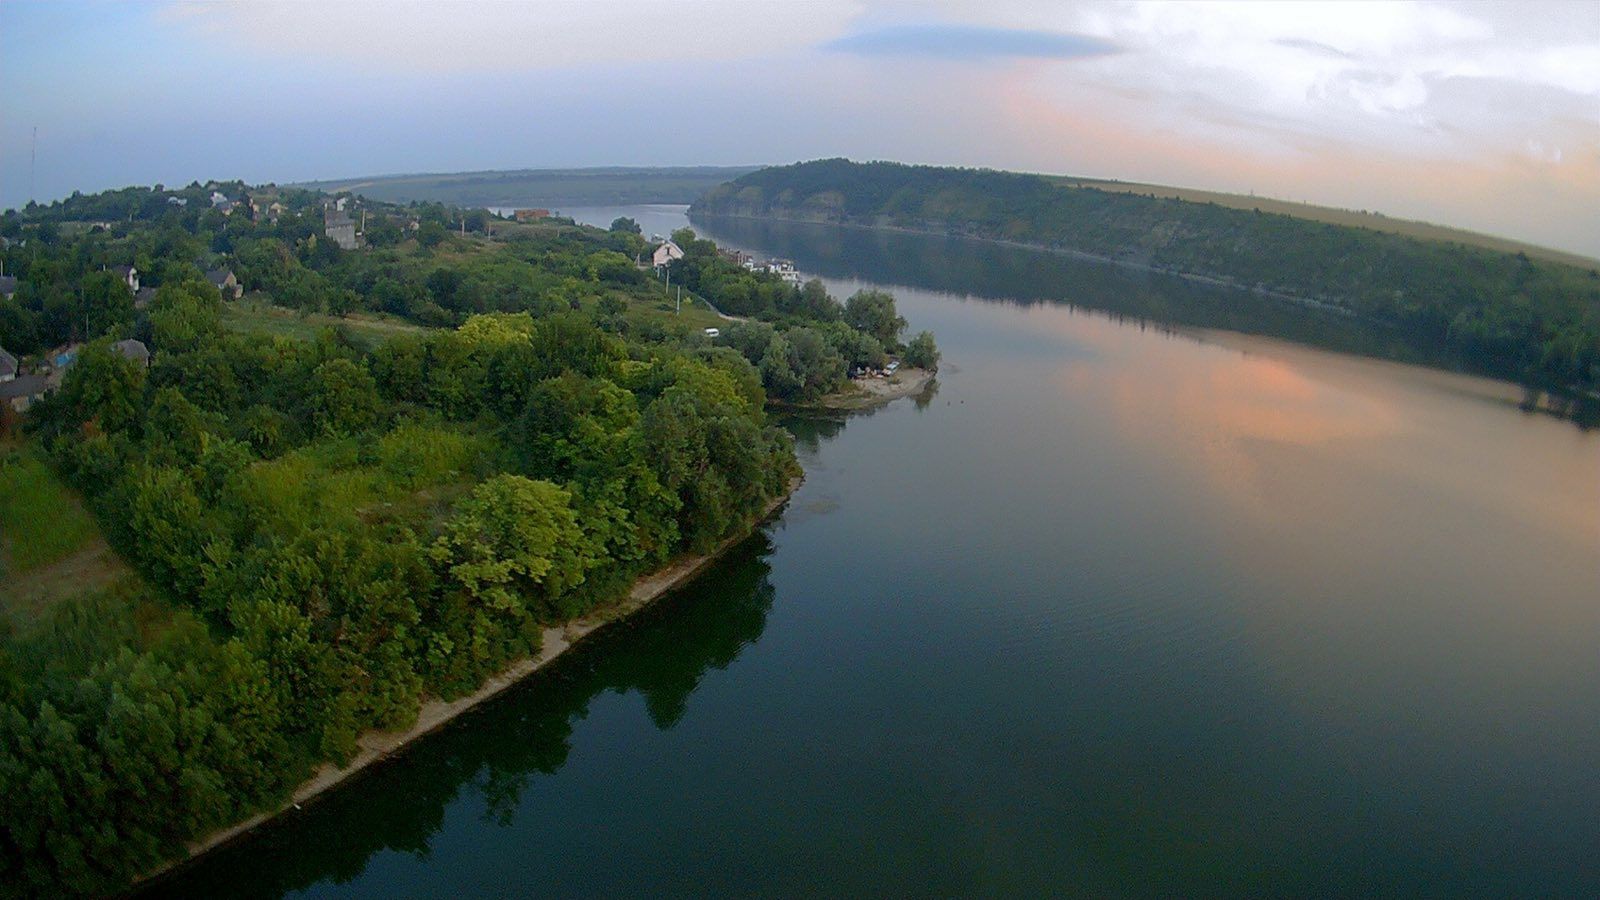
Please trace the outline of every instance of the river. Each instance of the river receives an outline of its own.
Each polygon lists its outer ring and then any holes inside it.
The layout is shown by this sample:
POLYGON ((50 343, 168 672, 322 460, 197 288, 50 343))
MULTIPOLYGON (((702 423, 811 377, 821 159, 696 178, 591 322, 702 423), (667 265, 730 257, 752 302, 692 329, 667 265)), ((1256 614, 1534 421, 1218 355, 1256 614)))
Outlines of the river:
MULTIPOLYGON (((787 256, 841 297, 868 285, 892 290, 913 330, 934 330, 946 360, 934 391, 863 415, 790 421, 808 477, 783 516, 687 588, 330 796, 152 886, 161 896, 362 897, 749 894, 1443 895, 1600 896, 1600 433, 1519 408, 1514 386, 1407 364, 1396 337, 1272 301, 1012 248, 846 229, 707 221, 701 233, 767 255, 787 256)), ((663 235, 684 223, 682 207, 565 210, 602 227, 622 214, 663 235)))

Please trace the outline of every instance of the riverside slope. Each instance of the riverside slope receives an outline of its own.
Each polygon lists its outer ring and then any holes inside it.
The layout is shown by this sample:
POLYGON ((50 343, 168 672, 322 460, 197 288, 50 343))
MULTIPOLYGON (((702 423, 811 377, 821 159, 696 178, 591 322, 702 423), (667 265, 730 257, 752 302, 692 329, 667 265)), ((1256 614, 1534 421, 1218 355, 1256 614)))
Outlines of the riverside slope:
POLYGON ((662 569, 638 577, 626 597, 559 626, 544 628, 539 655, 519 660, 484 682, 474 693, 451 700, 431 700, 421 705, 414 725, 403 731, 368 731, 357 738, 358 751, 344 767, 324 762, 312 777, 298 786, 285 803, 188 843, 185 857, 173 860, 137 879, 130 888, 170 873, 202 855, 248 833, 272 819, 335 788, 363 770, 433 732, 556 660, 586 637, 645 608, 669 592, 683 586, 735 546, 749 538, 762 525, 774 518, 802 483, 803 475, 792 478, 785 492, 772 500, 749 529, 724 541, 708 553, 683 557, 662 569))
POLYGON ((1600 396, 1600 269, 1452 242, 1431 240, 1247 209, 1069 185, 1038 175, 833 159, 760 170, 712 190, 690 207, 689 216, 732 216, 901 229, 989 240, 1011 241, 1295 301, 1301 305, 1350 313, 1395 331, 1420 350, 1451 355, 1455 367, 1575 398, 1600 396))

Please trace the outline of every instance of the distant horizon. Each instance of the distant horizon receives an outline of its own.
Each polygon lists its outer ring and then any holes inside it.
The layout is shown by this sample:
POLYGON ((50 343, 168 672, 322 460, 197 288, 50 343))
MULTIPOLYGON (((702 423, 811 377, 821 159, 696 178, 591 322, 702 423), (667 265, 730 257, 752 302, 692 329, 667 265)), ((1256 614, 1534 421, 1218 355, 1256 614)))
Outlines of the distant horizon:
POLYGON ((8 106, 0 125, 0 208, 129 184, 182 183, 223 175, 259 184, 325 181, 329 172, 416 174, 632 166, 725 166, 834 157, 1044 173, 1250 195, 1439 224, 1593 257, 1600 252, 1600 18, 1585 2, 1235 3, 1093 2, 815 0, 749 5, 729 0, 673 5, 637 0, 560 3, 196 2, 54 3, 0 2, 0 76, 8 106))
MULTIPOLYGON (((505 168, 399 172, 316 178, 288 181, 269 180, 261 181, 233 178, 190 179, 181 185, 242 181, 249 186, 312 187, 321 190, 348 183, 428 177, 445 178, 499 174, 609 172, 636 173, 711 170, 751 170, 788 165, 793 163, 648 165, 615 164, 560 166, 515 166, 505 168)), ((1170 184, 1067 172, 1032 171, 984 166, 946 166, 952 168, 978 169, 1151 188, 1197 191, 1302 206, 1312 209, 1351 213, 1371 213, 1389 221, 1414 223, 1516 243, 1578 257, 1586 263, 1600 264, 1600 254, 1592 254, 1528 240, 1514 235, 1466 227, 1452 222, 1437 221, 1394 214, 1381 209, 1346 207, 1259 193, 1242 193, 1189 184, 1170 184)), ((124 184, 90 191, 78 189, 79 193, 88 194, 134 187, 151 187, 162 182, 146 184, 124 184)), ((908 165, 933 165, 922 163, 907 163, 893 159, 871 160, 859 159, 854 162, 884 162, 908 165)), ((59 202, 72 195, 70 193, 40 203, 44 205, 59 202)), ((539 202, 541 197, 528 197, 526 202, 539 202)), ((569 204, 573 206, 593 205, 585 203, 569 204)), ((20 207, 4 207, 9 211, 20 207)))

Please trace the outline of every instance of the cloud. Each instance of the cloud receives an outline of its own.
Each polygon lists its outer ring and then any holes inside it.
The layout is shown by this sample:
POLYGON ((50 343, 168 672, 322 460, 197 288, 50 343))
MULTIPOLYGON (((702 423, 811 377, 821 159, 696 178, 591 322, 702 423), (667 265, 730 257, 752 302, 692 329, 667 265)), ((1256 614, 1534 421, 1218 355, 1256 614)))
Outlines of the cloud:
POLYGON ((888 26, 855 33, 823 44, 823 49, 866 56, 919 56, 950 60, 973 61, 1000 59, 1069 59, 1106 55, 1118 52, 1120 48, 1111 42, 1087 35, 1048 31, 942 24, 888 26))
POLYGON ((1279 38, 1273 42, 1279 45, 1304 50, 1312 53, 1346 59, 1354 59, 1352 55, 1330 45, 1318 41, 1300 38, 1279 38))

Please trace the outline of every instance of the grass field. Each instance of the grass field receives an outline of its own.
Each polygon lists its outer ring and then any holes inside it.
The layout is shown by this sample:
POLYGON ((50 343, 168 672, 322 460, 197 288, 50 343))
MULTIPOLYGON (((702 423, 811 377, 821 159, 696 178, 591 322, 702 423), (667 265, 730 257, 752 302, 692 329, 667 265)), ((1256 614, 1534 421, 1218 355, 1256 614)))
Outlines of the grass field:
POLYGON ((1363 228, 1426 240, 1451 242, 1509 253, 1521 252, 1532 258, 1586 268, 1595 268, 1600 262, 1590 257, 1485 234, 1423 222, 1393 218, 1376 213, 1319 206, 1260 197, 1132 182, 1109 181, 1061 176, 1050 179, 1065 186, 1090 188, 1108 192, 1145 195, 1246 210, 1258 209, 1265 213, 1278 214, 1330 224, 1363 228))
POLYGON ((324 314, 304 312, 274 305, 258 297, 247 297, 224 305, 222 320, 225 328, 235 332, 266 334, 301 340, 314 340, 325 328, 344 328, 356 342, 372 348, 398 335, 422 333, 428 328, 385 315, 370 313, 355 313, 343 318, 324 314))
POLYGON ((129 569, 106 544, 96 524, 74 492, 61 483, 54 473, 26 447, 0 447, 0 610, 18 622, 29 622, 55 602, 70 595, 101 589, 131 574, 129 569))
POLYGON ((0 460, 0 543, 4 551, 4 575, 9 576, 22 574, 57 561, 77 551, 99 534, 95 523, 70 490, 60 483, 43 462, 25 449, 6 450, 0 460))
POLYGON ((693 299, 686 292, 681 310, 678 310, 674 302, 666 298, 652 299, 632 299, 626 317, 636 324, 648 321, 657 321, 669 327, 679 325, 696 333, 707 327, 726 327, 727 322, 700 302, 693 299))

